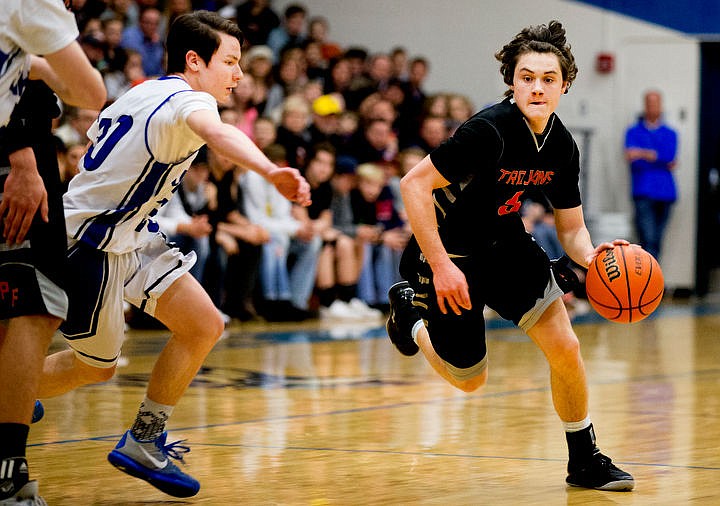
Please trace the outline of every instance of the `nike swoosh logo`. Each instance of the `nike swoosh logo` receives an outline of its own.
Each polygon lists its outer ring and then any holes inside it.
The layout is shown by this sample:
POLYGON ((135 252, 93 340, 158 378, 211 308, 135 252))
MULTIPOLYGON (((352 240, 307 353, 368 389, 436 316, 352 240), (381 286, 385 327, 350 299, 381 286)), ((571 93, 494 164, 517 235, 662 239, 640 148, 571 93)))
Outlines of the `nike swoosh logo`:
POLYGON ((166 467, 168 463, 168 459, 159 460, 154 457, 140 444, 138 446, 141 451, 148 460, 157 468, 162 469, 166 467))

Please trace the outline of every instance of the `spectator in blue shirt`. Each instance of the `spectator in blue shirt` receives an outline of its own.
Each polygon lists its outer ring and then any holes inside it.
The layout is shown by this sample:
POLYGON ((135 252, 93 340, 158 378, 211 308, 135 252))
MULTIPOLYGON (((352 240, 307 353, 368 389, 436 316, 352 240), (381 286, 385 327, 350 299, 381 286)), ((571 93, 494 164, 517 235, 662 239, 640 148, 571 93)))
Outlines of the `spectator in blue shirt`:
POLYGON ((655 257, 659 258, 662 240, 672 206, 677 198, 677 191, 673 173, 676 163, 678 140, 677 133, 662 121, 662 98, 660 92, 652 90, 645 94, 645 110, 638 122, 627 130, 625 140, 625 155, 630 165, 632 180, 632 193, 635 209, 635 225, 640 245, 655 257))
POLYGON ((281 55, 284 50, 293 47, 300 47, 305 40, 306 36, 305 32, 307 11, 305 7, 299 4, 291 4, 285 10, 282 24, 271 31, 268 36, 267 41, 267 45, 272 49, 275 56, 275 60, 279 61, 281 55))
POLYGON ((146 75, 150 77, 159 76, 164 74, 164 47, 162 38, 160 32, 161 13, 158 9, 150 7, 145 9, 140 13, 138 25, 128 27, 123 31, 121 47, 134 50, 141 54, 143 63, 143 69, 146 75))

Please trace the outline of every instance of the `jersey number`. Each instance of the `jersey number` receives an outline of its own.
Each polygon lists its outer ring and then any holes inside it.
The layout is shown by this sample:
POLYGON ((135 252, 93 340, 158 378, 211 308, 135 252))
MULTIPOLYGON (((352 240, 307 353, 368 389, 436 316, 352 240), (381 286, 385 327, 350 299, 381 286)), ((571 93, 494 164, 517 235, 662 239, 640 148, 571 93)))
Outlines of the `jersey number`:
POLYGON ((498 215, 502 216, 513 213, 518 212, 522 204, 519 200, 524 191, 518 191, 509 199, 502 205, 498 209, 498 215))
POLYGON ((100 119, 99 124, 100 134, 96 142, 90 146, 83 160, 83 167, 89 171, 97 170, 123 136, 129 131, 133 123, 132 117, 127 115, 122 115, 117 119, 117 123, 108 137, 107 134, 111 131, 112 120, 108 118, 104 118, 100 119), (94 150, 101 142, 102 144, 95 154, 94 150))

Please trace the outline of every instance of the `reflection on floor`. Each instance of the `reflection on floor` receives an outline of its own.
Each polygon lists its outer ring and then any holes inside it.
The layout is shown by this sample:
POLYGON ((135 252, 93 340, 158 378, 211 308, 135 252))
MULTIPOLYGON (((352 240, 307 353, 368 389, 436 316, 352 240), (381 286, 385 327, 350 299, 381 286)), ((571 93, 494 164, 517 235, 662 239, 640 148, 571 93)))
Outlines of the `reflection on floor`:
MULTIPOLYGON (((551 404, 547 364, 542 355, 520 330, 501 320, 488 320, 489 382, 484 389, 467 395, 443 383, 420 355, 407 359, 396 352, 386 337, 382 320, 364 323, 240 324, 229 327, 173 414, 169 427, 171 440, 187 438, 192 450, 183 469, 200 479, 202 488, 197 497, 180 502, 137 480, 121 474, 105 461, 106 455, 135 416, 155 357, 167 339, 166 331, 128 331, 122 365, 109 383, 84 387, 61 397, 45 400, 46 418, 31 428, 30 466, 49 504, 118 505, 176 503, 220 505, 249 504, 325 505, 408 504, 720 504, 720 372, 720 303, 710 298, 700 301, 667 301, 651 318, 633 325, 607 323, 592 312, 575 318, 590 381, 592 414, 601 448, 637 479, 637 490, 628 494, 566 488, 564 481, 566 450, 562 430, 551 404)), ((56 339, 53 350, 65 346, 56 339)))

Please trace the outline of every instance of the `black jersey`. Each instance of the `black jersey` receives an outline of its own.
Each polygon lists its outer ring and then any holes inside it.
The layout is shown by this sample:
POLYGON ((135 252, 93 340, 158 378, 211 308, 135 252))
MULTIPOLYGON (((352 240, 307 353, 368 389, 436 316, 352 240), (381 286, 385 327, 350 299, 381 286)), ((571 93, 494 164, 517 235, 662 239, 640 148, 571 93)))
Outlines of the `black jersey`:
POLYGON ((534 134, 516 104, 510 98, 477 113, 458 128, 455 134, 429 155, 436 168, 452 185, 434 191, 440 235, 449 252, 458 253, 492 244, 496 239, 525 233, 519 212, 523 199, 541 193, 554 208, 572 208, 580 205, 579 176, 579 151, 570 133, 555 114, 550 117, 545 132, 541 135, 534 134))

